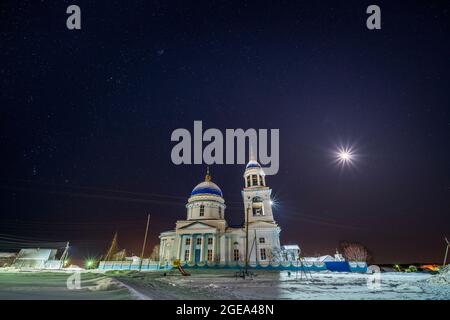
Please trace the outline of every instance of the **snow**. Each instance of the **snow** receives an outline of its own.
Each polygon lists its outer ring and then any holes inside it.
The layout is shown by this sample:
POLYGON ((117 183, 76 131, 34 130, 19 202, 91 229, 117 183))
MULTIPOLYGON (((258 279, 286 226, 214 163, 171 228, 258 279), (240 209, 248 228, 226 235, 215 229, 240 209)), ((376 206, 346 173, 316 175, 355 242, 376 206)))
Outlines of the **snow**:
POLYGON ((0 300, 18 299, 23 300, 61 300, 98 299, 102 300, 117 299, 135 299, 128 289, 121 286, 116 280, 101 274, 85 272, 80 272, 81 290, 69 290, 67 287, 67 281, 69 276, 74 274, 70 272, 13 272, 0 272, 0 300))
POLYGON ((380 299, 397 300, 450 299, 450 285, 431 282, 436 276, 425 273, 381 273, 381 283, 379 289, 368 287, 367 281, 371 275, 355 273, 335 273, 326 271, 313 273, 305 281, 305 275, 301 276, 292 272, 288 275, 287 271, 280 272, 274 271, 256 271, 256 276, 253 280, 234 277, 235 270, 189 270, 191 277, 183 277, 176 273, 168 273, 166 277, 156 273, 150 273, 142 274, 130 273, 125 276, 117 275, 120 280, 135 288, 143 294, 154 299, 299 299, 303 300, 318 299, 334 300, 339 299, 359 300, 363 299, 376 300, 380 299))
POLYGON ((67 290, 66 279, 73 273, 57 272, 35 272, 31 273, 7 272, 0 272, 0 299, 241 299, 325 299, 329 300, 342 299, 388 299, 416 300, 433 299, 450 299, 449 271, 435 275, 420 272, 414 273, 384 272, 380 274, 380 288, 368 287, 369 274, 352 273, 314 272, 306 276, 296 272, 259 270, 255 271, 256 276, 252 279, 235 278, 235 270, 190 270, 191 276, 181 276, 177 270, 165 272, 158 271, 141 273, 130 271, 98 272, 81 272, 81 290, 67 290))
POLYGON ((440 284, 449 286, 450 284, 450 270, 449 266, 448 266, 441 270, 439 274, 429 279, 428 281, 433 284, 440 284))

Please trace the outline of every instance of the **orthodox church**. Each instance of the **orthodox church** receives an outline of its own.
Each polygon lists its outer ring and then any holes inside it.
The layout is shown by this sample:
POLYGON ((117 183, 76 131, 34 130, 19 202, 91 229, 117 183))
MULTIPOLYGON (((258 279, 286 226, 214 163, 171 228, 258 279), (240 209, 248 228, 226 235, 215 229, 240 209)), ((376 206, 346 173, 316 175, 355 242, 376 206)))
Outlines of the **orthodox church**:
POLYGON ((186 219, 177 221, 174 230, 164 232, 160 234, 160 262, 169 264, 175 260, 179 260, 181 264, 190 266, 241 265, 245 263, 245 253, 248 252, 248 261, 250 265, 267 265, 272 261, 275 254, 280 251, 280 229, 273 217, 271 195, 271 189, 267 186, 264 170, 251 154, 243 176, 244 180, 244 186, 242 190, 244 225, 237 227, 229 226, 225 218, 226 208, 225 200, 221 189, 213 182, 208 170, 204 181, 198 184, 192 191, 186 205, 186 219), (248 224, 248 234, 246 229, 248 224))

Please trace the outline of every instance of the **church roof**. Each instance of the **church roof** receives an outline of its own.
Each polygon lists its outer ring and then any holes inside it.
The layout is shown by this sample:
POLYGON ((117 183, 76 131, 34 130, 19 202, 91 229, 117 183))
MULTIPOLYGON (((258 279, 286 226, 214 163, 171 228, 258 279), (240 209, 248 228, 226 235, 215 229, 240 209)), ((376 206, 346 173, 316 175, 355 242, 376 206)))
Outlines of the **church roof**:
POLYGON ((250 160, 246 166, 246 169, 253 168, 261 168, 260 164, 255 160, 250 160))
POLYGON ((258 163, 257 158, 254 153, 252 145, 250 145, 250 148, 249 161, 246 166, 246 170, 249 169, 255 168, 260 169, 262 169, 260 164, 258 163))
POLYGON ((209 174, 209 167, 207 173, 205 177, 205 181, 200 183, 192 190, 191 195, 191 196, 195 195, 208 194, 216 195, 222 197, 223 197, 223 194, 220 188, 215 183, 211 181, 211 177, 209 174))
POLYGON ((201 225, 211 228, 217 228, 216 226, 212 225, 209 224, 204 222, 198 221, 193 221, 192 223, 185 225, 179 228, 180 229, 187 229, 195 225, 201 225))
POLYGON ((214 183, 210 181, 205 181, 199 184, 192 190, 191 195, 206 194, 210 194, 217 195, 223 198, 223 194, 220 188, 214 183))

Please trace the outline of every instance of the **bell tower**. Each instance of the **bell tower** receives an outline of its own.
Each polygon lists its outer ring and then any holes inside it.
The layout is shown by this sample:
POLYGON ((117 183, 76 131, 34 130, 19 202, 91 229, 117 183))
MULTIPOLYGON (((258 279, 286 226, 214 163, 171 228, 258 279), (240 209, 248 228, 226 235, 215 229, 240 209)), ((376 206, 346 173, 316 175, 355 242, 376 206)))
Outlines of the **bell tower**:
POLYGON ((272 212, 271 189, 266 184, 265 174, 263 169, 257 161, 255 156, 254 156, 252 148, 250 148, 250 158, 245 170, 243 177, 245 186, 242 191, 242 195, 244 204, 245 220, 246 221, 248 215, 249 222, 265 221, 266 222, 275 223, 272 212))

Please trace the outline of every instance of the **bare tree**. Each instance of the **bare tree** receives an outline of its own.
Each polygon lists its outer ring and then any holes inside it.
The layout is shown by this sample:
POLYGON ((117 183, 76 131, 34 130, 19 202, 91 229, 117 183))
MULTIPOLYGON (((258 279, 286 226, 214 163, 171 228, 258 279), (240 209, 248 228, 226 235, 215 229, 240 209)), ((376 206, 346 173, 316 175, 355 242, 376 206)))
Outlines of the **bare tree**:
POLYGON ((157 261, 159 261, 159 254, 160 248, 159 244, 156 244, 153 248, 152 252, 150 256, 150 260, 157 261))
POLYGON ((351 261, 366 262, 371 258, 368 249, 363 245, 359 243, 353 242, 341 242, 340 246, 342 251, 343 255, 347 261, 351 261))

